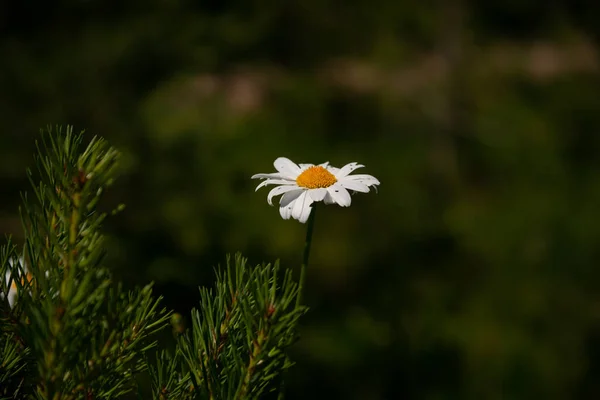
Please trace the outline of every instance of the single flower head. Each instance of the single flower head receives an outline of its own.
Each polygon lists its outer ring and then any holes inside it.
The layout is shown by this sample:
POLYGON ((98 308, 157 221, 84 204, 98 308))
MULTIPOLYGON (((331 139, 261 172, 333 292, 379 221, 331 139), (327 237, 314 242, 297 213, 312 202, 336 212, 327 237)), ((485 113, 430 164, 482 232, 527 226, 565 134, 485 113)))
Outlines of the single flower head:
MULTIPOLYGON (((23 286, 32 281, 32 275, 28 271, 26 266, 23 262, 23 260, 21 257, 18 262, 22 266, 23 270, 24 276, 18 277, 11 276, 11 272, 7 269, 5 276, 5 285, 8 285, 10 281, 10 285, 8 288, 8 292, 7 297, 11 308, 13 307, 15 302, 17 298, 18 288, 15 279, 19 279, 22 286, 23 286)), ((15 260, 9 260, 9 264, 13 267, 15 260)), ((4 298, 1 295, 0 298, 4 298)))
POLYGON ((328 162, 319 165, 307 164, 296 164, 287 158, 281 157, 275 160, 274 165, 278 172, 252 175, 252 179, 266 179, 257 186, 256 190, 267 185, 278 185, 269 192, 267 198, 268 204, 273 205, 272 200, 274 196, 282 195, 279 210, 282 218, 287 219, 291 217, 305 223, 310 215, 312 203, 322 201, 326 204, 338 204, 343 207, 348 207, 351 203, 350 191, 366 193, 370 191, 369 187, 381 184, 375 177, 365 174, 349 175, 355 170, 365 166, 352 162, 341 168, 331 167, 328 162))

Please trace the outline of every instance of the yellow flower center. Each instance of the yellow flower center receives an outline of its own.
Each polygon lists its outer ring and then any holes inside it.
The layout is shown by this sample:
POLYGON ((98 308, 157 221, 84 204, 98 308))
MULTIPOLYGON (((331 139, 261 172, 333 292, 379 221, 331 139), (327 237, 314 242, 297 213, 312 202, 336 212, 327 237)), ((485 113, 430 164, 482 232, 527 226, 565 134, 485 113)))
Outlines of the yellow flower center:
POLYGON ((300 187, 304 187, 309 189, 324 188, 328 187, 336 183, 337 181, 336 177, 323 167, 321 166, 312 166, 304 171, 296 178, 296 182, 300 187))
MULTIPOLYGON (((27 274, 26 272, 26 277, 22 277, 20 281, 21 283, 21 285, 25 285, 26 282, 31 282, 33 278, 31 274, 28 272, 27 274)), ((17 290, 17 286, 15 281, 13 279, 11 286, 11 288, 17 290)))

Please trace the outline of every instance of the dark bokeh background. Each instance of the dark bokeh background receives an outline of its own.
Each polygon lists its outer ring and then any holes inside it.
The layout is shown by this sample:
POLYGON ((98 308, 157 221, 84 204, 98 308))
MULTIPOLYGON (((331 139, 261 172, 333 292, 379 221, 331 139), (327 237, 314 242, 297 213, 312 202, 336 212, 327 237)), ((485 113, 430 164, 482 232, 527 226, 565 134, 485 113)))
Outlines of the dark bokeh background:
POLYGON ((599 2, 588 1, 399 1, 249 0, 44 1, 22 0, 0 4, 0 232, 22 236, 17 210, 39 129, 49 124, 70 124, 106 138, 124 152, 123 176, 109 196, 112 203, 126 202, 127 210, 109 222, 111 267, 130 285, 154 280, 169 306, 185 314, 197 301, 197 285, 211 285, 214 265, 224 262, 225 254, 241 251, 255 263, 280 259, 285 266, 298 268, 306 226, 280 218, 276 208, 266 205, 266 189, 255 194, 251 174, 271 171, 274 158, 285 155, 298 162, 363 163, 382 183, 378 194, 356 195, 351 208, 326 207, 317 218, 306 300, 313 310, 303 322, 302 339, 294 349, 295 367, 289 377, 288 398, 395 399, 533 399, 599 398, 600 394, 600 45, 599 2))

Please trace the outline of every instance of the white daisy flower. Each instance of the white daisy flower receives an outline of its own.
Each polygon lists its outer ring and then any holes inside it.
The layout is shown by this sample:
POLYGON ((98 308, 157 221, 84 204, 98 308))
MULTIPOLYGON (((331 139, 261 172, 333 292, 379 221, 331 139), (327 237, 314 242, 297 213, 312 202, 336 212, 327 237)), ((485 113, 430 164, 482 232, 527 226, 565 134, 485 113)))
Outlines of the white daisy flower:
POLYGON ((281 157, 275 160, 274 165, 278 172, 274 173, 258 174, 253 175, 251 179, 266 179, 257 186, 256 190, 269 184, 281 185, 272 189, 267 196, 268 204, 273 205, 272 200, 274 196, 282 195, 279 210, 282 218, 287 219, 291 217, 305 223, 310 215, 312 202, 322 201, 326 204, 338 204, 343 207, 348 207, 351 203, 350 191, 366 193, 370 191, 369 187, 381 184, 375 177, 365 174, 349 175, 355 170, 365 166, 352 162, 341 168, 330 167, 328 162, 319 165, 307 164, 296 164, 287 158, 281 157))
MULTIPOLYGON (((7 270, 5 276, 5 284, 12 283, 8 289, 8 295, 7 297, 11 308, 13 307, 17 297, 17 285, 15 281, 15 278, 11 279, 11 275, 10 270, 7 270)), ((28 272, 27 268, 23 263, 22 257, 18 262, 22 265, 24 270, 25 274, 20 280, 21 284, 25 284, 25 280, 30 281, 32 277, 30 273, 28 272)), ((9 265, 13 266, 15 260, 9 260, 9 265)))

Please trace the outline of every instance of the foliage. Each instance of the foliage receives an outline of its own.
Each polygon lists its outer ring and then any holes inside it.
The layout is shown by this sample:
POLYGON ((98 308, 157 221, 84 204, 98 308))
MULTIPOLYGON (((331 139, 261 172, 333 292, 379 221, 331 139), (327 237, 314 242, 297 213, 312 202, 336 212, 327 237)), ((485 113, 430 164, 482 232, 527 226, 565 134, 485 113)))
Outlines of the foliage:
POLYGON ((254 191, 248 175, 271 168, 270 161, 281 155, 308 162, 330 161, 333 165, 358 160, 383 182, 379 195, 354 198, 351 210, 327 207, 317 220, 306 301, 313 309, 291 356, 298 362, 286 383, 288 398, 388 399, 393 398, 530 399, 599 398, 600 345, 598 256, 600 185, 600 84, 598 2, 558 0, 549 5, 541 2, 471 1, 427 2, 384 0, 347 2, 297 1, 275 3, 155 1, 140 3, 91 0, 84 2, 35 2, 38 13, 32 14, 27 2, 10 2, 4 12, 0 51, 0 119, 4 123, 0 140, 0 231, 14 233, 15 244, 24 241, 16 209, 18 194, 28 184, 21 171, 30 163, 32 134, 47 121, 72 121, 102 134, 122 151, 123 176, 106 195, 135 206, 119 217, 106 220, 107 266, 129 285, 153 281, 165 304, 187 316, 198 301, 197 285, 212 286, 212 269, 228 251, 243 248, 250 260, 280 258, 283 265, 299 265, 298 243, 304 239, 304 226, 282 222, 254 191))
POLYGON ((226 269, 217 273, 217 282, 214 290, 201 288, 200 308, 192 310, 190 331, 177 333, 178 338, 175 357, 163 351, 157 355, 156 366, 149 365, 153 382, 153 394, 155 399, 209 398, 214 399, 257 399, 268 393, 279 393, 282 380, 282 372, 292 365, 286 353, 287 348, 296 340, 295 327, 300 316, 306 311, 305 307, 295 305, 299 286, 292 280, 291 271, 286 271, 282 279, 278 276, 280 269, 278 265, 265 265, 249 268, 245 259, 237 255, 232 265, 228 257, 226 269))
POLYGON ((296 333, 294 329, 300 316, 306 311, 305 307, 297 307, 298 285, 292 280, 291 271, 286 271, 282 280, 278 279, 281 268, 269 264, 248 269, 245 260, 237 256, 233 268, 228 259, 226 271, 218 274, 216 290, 201 289, 200 310, 192 310, 192 332, 184 335, 179 339, 180 351, 191 372, 191 377, 194 387, 209 398, 230 399, 260 398, 265 393, 277 391, 281 372, 292 366, 284 350, 294 342, 296 333))
POLYGON ((284 350, 293 342, 298 319, 306 309, 295 305, 298 289, 289 270, 278 280, 279 266, 265 265, 251 269, 246 267, 246 260, 237 255, 234 267, 229 264, 225 272, 218 272, 216 290, 201 289, 200 309, 193 311, 191 332, 179 331, 175 357, 163 350, 156 352, 156 362, 149 362, 149 351, 157 345, 150 337, 166 326, 172 315, 160 306, 161 298, 154 298, 151 283, 140 289, 126 290, 121 283, 115 283, 111 272, 105 265, 106 248, 101 228, 107 214, 98 208, 105 190, 117 175, 119 153, 102 139, 95 137, 83 148, 84 134, 74 134, 70 126, 66 131, 49 129, 42 139, 36 159, 40 181, 36 184, 36 174, 28 172, 36 196, 32 200, 25 194, 22 215, 25 232, 25 246, 20 254, 10 240, 2 247, 0 271, 8 279, 0 281, 0 294, 2 298, 0 326, 0 397, 8 399, 33 398, 46 400, 91 399, 118 399, 136 389, 137 376, 148 368, 154 398, 226 399, 235 394, 236 399, 256 398, 264 392, 278 390, 282 371, 291 366, 284 350))
MULTIPOLYGON (((0 380, 0 399, 6 400, 22 398, 33 391, 34 386, 35 364, 30 350, 18 334, 18 323, 15 316, 10 315, 9 297, 3 294, 0 304, 0 380)), ((27 290, 30 281, 22 278, 27 276, 17 257, 16 248, 9 240, 0 250, 0 277, 4 277, 10 272, 10 279, 0 279, 0 293, 5 294, 9 292, 9 288, 14 284, 18 290, 27 290), (11 271, 7 271, 11 265, 11 271)))
POLYGON ((74 134, 70 127, 64 133, 59 129, 55 134, 49 129, 38 148, 37 164, 40 181, 38 185, 33 171, 28 173, 35 193, 34 200, 25 195, 22 216, 26 239, 22 255, 18 258, 14 247, 9 244, 4 247, 3 268, 10 278, 2 291, 4 299, 2 337, 6 350, 0 365, 7 366, 7 381, 1 381, 6 394, 18 398, 60 399, 94 398, 115 399, 132 390, 133 376, 143 369, 139 355, 155 345, 148 338, 165 325, 169 317, 165 309, 159 309, 160 299, 153 299, 151 285, 128 292, 119 284, 113 284, 110 272, 103 264, 105 249, 100 228, 107 215, 96 208, 104 191, 112 183, 117 170, 118 152, 100 138, 95 138, 82 150, 83 134, 74 134), (16 302, 10 308, 8 288, 14 283, 16 287, 16 302), (26 391, 21 383, 25 381, 32 390, 26 391), (10 260, 22 260, 16 264, 10 260))

